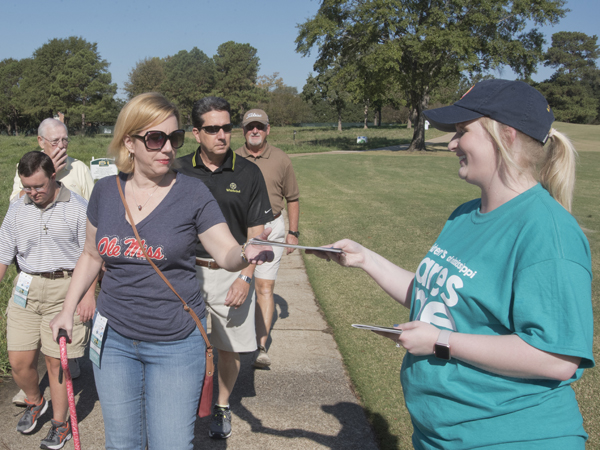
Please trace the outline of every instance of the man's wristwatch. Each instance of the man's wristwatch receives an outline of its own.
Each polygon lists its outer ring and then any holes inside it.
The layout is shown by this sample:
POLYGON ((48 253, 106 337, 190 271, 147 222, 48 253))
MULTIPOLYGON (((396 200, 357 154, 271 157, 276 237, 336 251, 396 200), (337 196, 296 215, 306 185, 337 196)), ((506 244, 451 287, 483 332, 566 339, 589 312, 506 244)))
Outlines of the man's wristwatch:
POLYGON ((240 274, 239 273, 238 278, 241 279, 249 284, 251 284, 252 280, 252 278, 242 274, 240 274))
POLYGON ((298 231, 290 231, 292 230, 288 231, 288 234, 295 236, 297 238, 299 238, 300 234, 300 232, 298 231))
POLYGON ((452 332, 453 331, 447 330, 441 330, 439 335, 437 341, 434 346, 434 354, 437 358, 448 361, 451 359, 450 347, 449 342, 449 338, 452 332))

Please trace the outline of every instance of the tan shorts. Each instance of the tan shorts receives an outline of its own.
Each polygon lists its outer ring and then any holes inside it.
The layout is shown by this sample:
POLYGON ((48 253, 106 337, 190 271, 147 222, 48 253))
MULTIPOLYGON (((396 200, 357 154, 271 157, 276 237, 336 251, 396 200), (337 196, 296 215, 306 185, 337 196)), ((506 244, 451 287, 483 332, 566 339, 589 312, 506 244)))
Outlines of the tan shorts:
POLYGON ((197 277, 200 283, 200 288, 203 294, 211 320, 211 326, 210 341, 215 348, 226 351, 239 353, 256 351, 257 347, 255 329, 255 298, 254 279, 252 282, 245 302, 238 308, 225 306, 224 302, 230 287, 237 278, 240 272, 229 272, 223 269, 215 270, 200 266, 196 266, 197 277))
MULTIPOLYGON (((50 321, 61 311, 71 278, 67 278, 51 280, 37 276, 33 276, 28 294, 26 307, 24 308, 14 302, 13 295, 10 299, 7 310, 7 351, 25 351, 36 350, 41 346, 42 354, 55 358, 60 358, 60 347, 53 339, 52 332, 49 326, 50 321)), ((90 323, 82 324, 78 314, 75 314, 72 343, 67 345, 67 354, 70 359, 82 357, 90 335, 90 323)), ((13 286, 18 282, 18 276, 14 278, 13 286)))
MULTIPOLYGON (((273 247, 274 255, 275 255, 273 261, 259 265, 257 265, 254 273, 254 277, 267 280, 276 280, 281 259, 284 252, 284 247, 273 247)), ((286 232, 283 215, 282 215, 272 221, 265 224, 265 228, 271 227, 272 229, 268 239, 272 241, 285 242, 286 232)))

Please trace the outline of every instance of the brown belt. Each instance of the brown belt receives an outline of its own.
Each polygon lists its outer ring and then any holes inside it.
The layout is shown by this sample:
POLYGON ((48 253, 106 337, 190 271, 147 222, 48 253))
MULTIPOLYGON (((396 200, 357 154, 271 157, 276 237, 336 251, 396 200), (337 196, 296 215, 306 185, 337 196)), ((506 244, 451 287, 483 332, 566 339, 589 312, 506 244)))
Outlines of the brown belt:
POLYGON ((281 212, 277 213, 279 214, 274 215, 273 220, 274 220, 280 217, 281 216, 281 212))
POLYGON ((35 276, 39 276, 47 279, 51 279, 51 280, 71 277, 73 273, 73 270, 58 270, 53 272, 35 273, 30 274, 30 275, 35 276))
POLYGON ((209 268, 210 269, 214 269, 214 270, 222 268, 213 260, 203 260, 199 258, 196 258, 196 265, 209 268))

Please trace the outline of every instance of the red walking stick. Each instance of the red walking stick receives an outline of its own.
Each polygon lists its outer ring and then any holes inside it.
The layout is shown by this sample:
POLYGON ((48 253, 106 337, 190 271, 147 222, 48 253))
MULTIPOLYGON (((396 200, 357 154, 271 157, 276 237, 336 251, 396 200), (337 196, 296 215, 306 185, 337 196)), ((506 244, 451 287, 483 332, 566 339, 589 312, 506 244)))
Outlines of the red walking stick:
POLYGON ((80 438, 79 435, 76 411, 73 387, 72 380, 68 364, 67 350, 66 350, 68 335, 66 330, 60 329, 58 334, 57 341, 60 347, 60 355, 61 367, 59 373, 59 383, 62 383, 62 376, 64 371, 66 381, 71 425, 75 450, 81 450, 80 438))

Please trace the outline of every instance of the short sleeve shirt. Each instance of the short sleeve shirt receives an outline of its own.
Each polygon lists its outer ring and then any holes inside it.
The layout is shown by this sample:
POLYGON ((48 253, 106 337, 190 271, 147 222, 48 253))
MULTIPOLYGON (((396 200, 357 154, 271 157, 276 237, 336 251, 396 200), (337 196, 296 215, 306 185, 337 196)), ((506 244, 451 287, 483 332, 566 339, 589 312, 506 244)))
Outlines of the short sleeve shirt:
POLYGON ((255 157, 249 153, 245 145, 236 150, 237 154, 254 163, 259 167, 265 179, 270 201, 274 215, 279 214, 285 207, 285 202, 291 202, 298 201, 299 197, 299 189, 291 161, 288 155, 280 149, 271 145, 267 142, 265 149, 259 156, 255 157))
POLYGON ((416 270, 411 307, 411 320, 418 320, 461 333, 498 336, 516 335, 535 348, 552 353, 581 357, 581 363, 573 378, 564 382, 545 380, 525 380, 492 374, 455 359, 445 362, 434 357, 406 354, 401 374, 406 403, 413 419, 415 448, 443 448, 447 449, 478 448, 504 444, 509 448, 535 448, 534 443, 543 441, 543 449, 574 448, 563 439, 580 439, 586 436, 571 383, 580 378, 584 369, 594 366, 592 349, 593 329, 591 294, 591 255, 588 241, 575 219, 539 184, 490 212, 482 215, 479 199, 462 205, 451 215, 438 238, 416 270))
MULTIPOLYGON (((97 305, 99 312, 108 319, 108 325, 121 334, 131 339, 154 342, 184 339, 196 326, 189 313, 184 310, 181 302, 148 262, 139 248, 132 227, 126 219, 126 213, 120 197, 114 175, 98 181, 91 197, 88 210, 88 220, 96 229, 96 247, 104 261, 106 269, 97 305)), ((145 218, 135 225, 148 254, 180 295, 201 319, 205 314, 205 307, 196 277, 195 262, 195 247, 199 234, 224 221, 216 202, 204 184, 193 178, 177 173, 176 181, 160 204, 145 218)), ((124 191, 127 174, 119 174, 119 179, 124 191)))
MULTIPOLYGON (((232 234, 239 244, 243 244, 247 239, 247 232, 248 228, 266 224, 273 219, 273 215, 264 179, 259 168, 254 164, 243 159, 229 149, 221 166, 213 172, 203 164, 200 154, 200 147, 196 152, 177 159, 173 169, 188 176, 195 177, 203 181, 216 200, 224 216, 232 234)), ((211 258, 199 241, 197 248, 196 255, 201 258, 211 258)))

